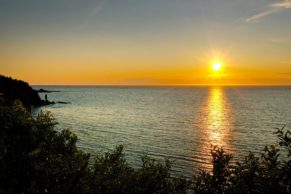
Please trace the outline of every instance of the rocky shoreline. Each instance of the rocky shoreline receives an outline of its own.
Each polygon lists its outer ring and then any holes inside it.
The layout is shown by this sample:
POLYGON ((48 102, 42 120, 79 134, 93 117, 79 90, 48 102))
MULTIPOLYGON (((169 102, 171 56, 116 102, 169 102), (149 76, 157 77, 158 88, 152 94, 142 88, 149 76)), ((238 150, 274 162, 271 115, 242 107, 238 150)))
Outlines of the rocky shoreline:
POLYGON ((23 104, 26 107, 30 109, 32 107, 38 107, 48 105, 52 105, 57 103, 64 104, 69 104, 69 102, 57 101, 58 102, 52 101, 47 100, 47 95, 45 95, 45 99, 41 99, 41 98, 38 93, 42 93, 61 92, 59 91, 50 91, 42 89, 38 90, 35 90, 26 82, 9 77, 1 75, 0 76, 0 90, 1 98, 3 98, 7 104, 8 104, 16 100, 20 100, 23 104))

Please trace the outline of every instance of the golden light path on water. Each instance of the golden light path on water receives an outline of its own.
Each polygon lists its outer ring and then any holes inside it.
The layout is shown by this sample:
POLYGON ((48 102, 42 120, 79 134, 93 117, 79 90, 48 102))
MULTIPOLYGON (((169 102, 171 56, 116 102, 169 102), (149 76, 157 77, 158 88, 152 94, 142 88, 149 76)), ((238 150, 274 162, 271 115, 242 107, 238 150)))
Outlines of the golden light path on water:
POLYGON ((210 163, 212 158, 210 153, 211 145, 221 147, 228 151, 232 150, 230 145, 232 126, 231 111, 231 107, 227 100, 225 92, 225 88, 219 87, 213 87, 208 90, 208 97, 201 107, 201 116, 200 120, 202 121, 201 126, 201 140, 202 138, 201 152, 205 153, 209 153, 207 156, 205 163, 202 163, 202 168, 209 169, 210 171, 211 167, 210 163))

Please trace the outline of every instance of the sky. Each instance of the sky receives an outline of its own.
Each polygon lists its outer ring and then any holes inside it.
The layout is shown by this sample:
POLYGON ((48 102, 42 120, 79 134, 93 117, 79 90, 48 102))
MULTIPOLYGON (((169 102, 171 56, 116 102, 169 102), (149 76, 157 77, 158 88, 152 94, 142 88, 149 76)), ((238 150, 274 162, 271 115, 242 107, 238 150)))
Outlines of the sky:
POLYGON ((0 74, 24 80, 33 85, 291 85, 291 0, 0 0, 0 74), (222 69, 218 72, 214 72, 211 68, 211 63, 217 61, 222 62, 222 69))

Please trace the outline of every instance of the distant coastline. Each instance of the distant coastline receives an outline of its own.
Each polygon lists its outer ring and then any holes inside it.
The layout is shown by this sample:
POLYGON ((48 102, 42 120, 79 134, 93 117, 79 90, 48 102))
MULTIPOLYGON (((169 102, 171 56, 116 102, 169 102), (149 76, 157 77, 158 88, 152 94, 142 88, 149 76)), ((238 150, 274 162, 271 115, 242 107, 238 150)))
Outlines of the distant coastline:
POLYGON ((47 90, 40 88, 42 89, 36 90, 38 93, 48 93, 57 92, 61 92, 59 91, 55 91, 47 90))

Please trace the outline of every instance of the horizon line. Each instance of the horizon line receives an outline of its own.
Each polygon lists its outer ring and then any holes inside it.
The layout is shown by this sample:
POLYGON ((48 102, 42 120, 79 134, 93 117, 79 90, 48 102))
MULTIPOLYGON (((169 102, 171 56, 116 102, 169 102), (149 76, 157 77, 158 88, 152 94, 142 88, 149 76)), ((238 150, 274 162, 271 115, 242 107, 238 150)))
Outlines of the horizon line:
POLYGON ((287 85, 279 84, 163 84, 160 85, 156 84, 151 85, 149 84, 138 85, 128 84, 129 85, 125 84, 31 84, 30 86, 38 87, 39 86, 49 86, 47 87, 57 86, 62 87, 60 86, 71 87, 214 87, 212 86, 221 87, 228 87, 226 86, 233 87, 291 87, 291 84, 287 85))

